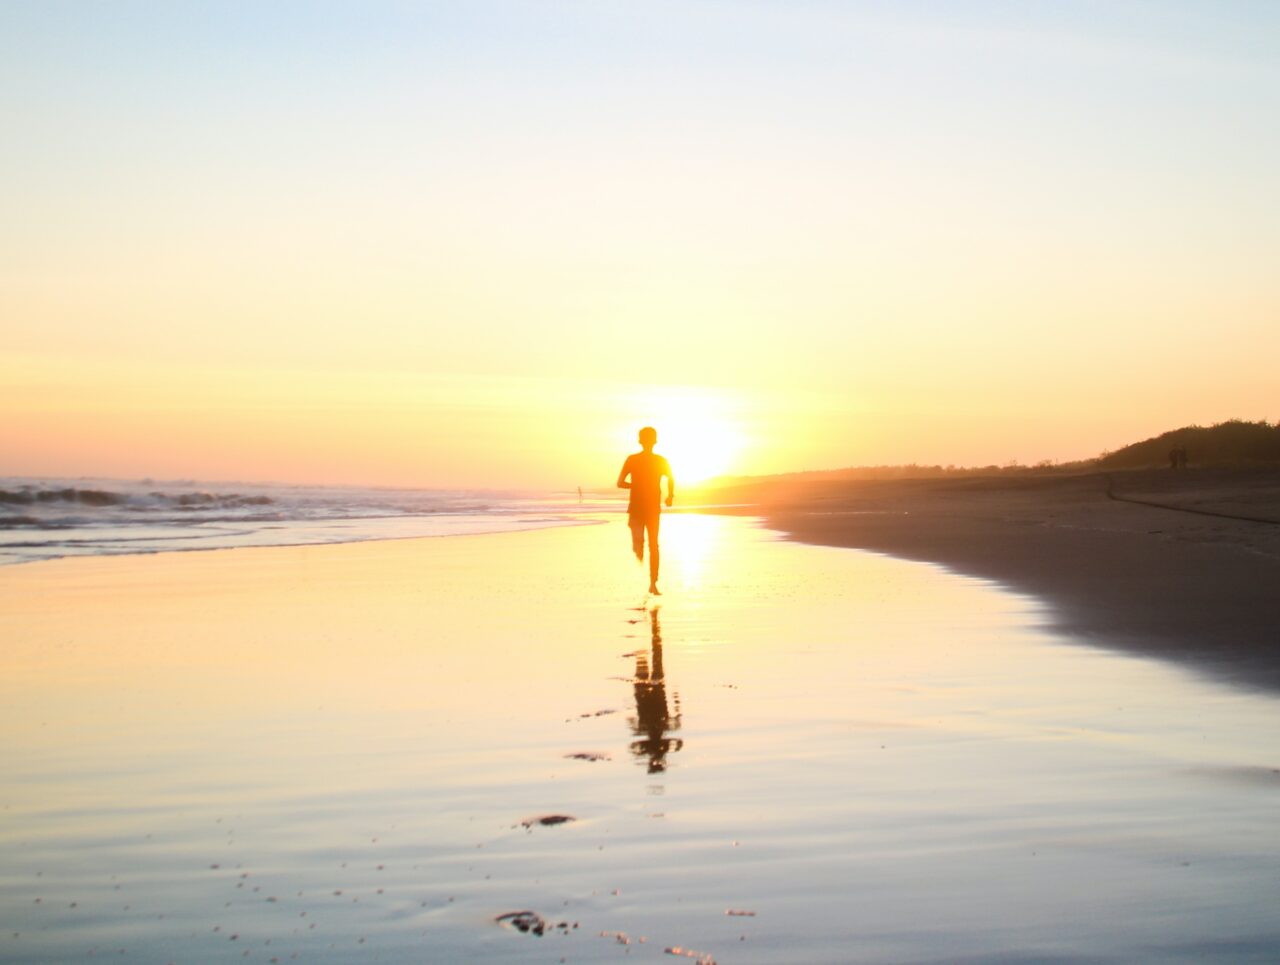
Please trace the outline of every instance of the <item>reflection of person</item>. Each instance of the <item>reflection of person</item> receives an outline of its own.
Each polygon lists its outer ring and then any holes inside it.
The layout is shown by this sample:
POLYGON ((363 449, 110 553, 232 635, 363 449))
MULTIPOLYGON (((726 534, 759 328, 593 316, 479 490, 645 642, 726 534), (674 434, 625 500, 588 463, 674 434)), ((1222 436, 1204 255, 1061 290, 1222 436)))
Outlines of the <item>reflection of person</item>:
POLYGON ((645 534, 648 533, 649 553, 650 593, 658 594, 659 552, 658 538, 661 507, 661 480, 664 475, 667 479, 667 507, 673 504, 675 482, 667 458, 652 452, 657 440, 657 431, 650 426, 639 431, 639 440, 642 450, 627 457, 617 480, 617 487, 630 490, 628 513, 633 549, 638 560, 643 560, 645 534))
POLYGON ((661 635, 657 607, 649 611, 651 630, 651 652, 638 651, 636 655, 636 669, 634 683, 636 715, 630 722, 633 732, 639 739, 630 743, 631 750, 636 756, 647 760, 647 769, 650 774, 666 771, 666 755, 681 749, 683 740, 666 736, 668 732, 680 729, 679 696, 675 697, 676 713, 672 716, 667 704, 661 635))

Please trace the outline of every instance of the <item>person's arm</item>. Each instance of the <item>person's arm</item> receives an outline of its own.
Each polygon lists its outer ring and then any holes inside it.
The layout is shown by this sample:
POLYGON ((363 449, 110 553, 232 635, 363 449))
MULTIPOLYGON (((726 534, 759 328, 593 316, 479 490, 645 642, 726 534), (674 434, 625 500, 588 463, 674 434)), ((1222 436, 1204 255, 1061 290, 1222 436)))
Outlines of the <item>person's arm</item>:
POLYGON ((631 483, 627 480, 627 476, 631 474, 631 456, 625 460, 617 480, 617 487, 623 489, 631 489, 631 483))
POLYGON ((675 483, 674 476, 671 470, 669 463, 666 463, 666 470, 668 493, 666 503, 668 507, 672 506, 675 490, 675 483))

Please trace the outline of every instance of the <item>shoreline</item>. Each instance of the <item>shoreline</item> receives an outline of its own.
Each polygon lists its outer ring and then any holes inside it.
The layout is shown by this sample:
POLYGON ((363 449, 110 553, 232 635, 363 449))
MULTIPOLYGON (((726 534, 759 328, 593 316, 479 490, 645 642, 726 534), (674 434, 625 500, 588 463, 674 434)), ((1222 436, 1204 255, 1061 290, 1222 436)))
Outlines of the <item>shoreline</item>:
MULTIPOLYGON (((1132 471, 1106 473, 852 481, 766 481, 698 495, 716 497, 717 505, 688 505, 676 511, 754 517, 791 540, 808 544, 859 549, 936 565, 1038 598, 1049 608, 1047 629, 1087 645, 1177 662, 1236 687, 1280 693, 1280 470, 1132 471)), ((412 540, 581 526, 606 521, 597 514, 528 526, 447 533, 390 535, 309 543, 276 543, 139 550, 135 553, 73 554, 11 563, 144 555, 412 540)))
MULTIPOLYGON (((302 538, 276 541, 272 536, 262 541, 235 539, 239 534, 232 534, 226 542, 183 546, 157 545, 175 537, 159 537, 138 548, 78 552, 72 551, 22 557, 4 552, 5 547, 0 544, 0 573, 11 567, 21 567, 70 559, 101 559, 172 554, 207 553, 246 549, 283 549, 295 547, 331 546, 424 539, 437 539, 458 536, 534 532, 549 529, 596 525, 604 520, 589 515, 520 521, 520 525, 499 522, 503 517, 477 515, 376 517, 356 518, 361 523, 390 521, 404 527, 425 524, 439 528, 442 519, 455 526, 451 529, 440 529, 434 532, 410 532, 354 535, 341 538, 320 538, 303 534, 302 538)), ((129 541, 148 542, 138 537, 123 537, 115 541, 115 545, 129 541)), ((216 532, 204 538, 217 540, 216 532)))
MULTIPOLYGON (((799 542, 862 549, 934 564, 1038 597, 1050 607, 1050 630, 1093 646, 1175 661, 1232 685, 1280 693, 1280 472, 1193 470, 1178 474, 1150 471, 1062 476, 996 477, 796 484, 762 484, 736 491, 752 498, 766 525, 799 542)), ((739 508, 717 511, 746 515, 739 508)))

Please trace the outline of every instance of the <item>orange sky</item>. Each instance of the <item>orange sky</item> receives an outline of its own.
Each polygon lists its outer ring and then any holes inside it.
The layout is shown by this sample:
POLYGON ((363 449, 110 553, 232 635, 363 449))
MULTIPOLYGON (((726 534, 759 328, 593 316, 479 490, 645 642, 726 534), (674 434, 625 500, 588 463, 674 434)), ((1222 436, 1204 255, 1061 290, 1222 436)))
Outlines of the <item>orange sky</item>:
POLYGON ((640 425, 653 423, 680 476, 906 462, 980 464, 1079 458, 1187 423, 1276 417, 1280 134, 1279 15, 1261 6, 1160 4, 1141 21, 1083 6, 1016 12, 991 4, 694 3, 530 5, 479 1, 473 4, 237 7, 81 9, 74 26, 41 4, 0 11, 0 97, 13 147, 0 156, 5 215, 0 221, 0 474, 148 476, 441 486, 608 486, 640 425))

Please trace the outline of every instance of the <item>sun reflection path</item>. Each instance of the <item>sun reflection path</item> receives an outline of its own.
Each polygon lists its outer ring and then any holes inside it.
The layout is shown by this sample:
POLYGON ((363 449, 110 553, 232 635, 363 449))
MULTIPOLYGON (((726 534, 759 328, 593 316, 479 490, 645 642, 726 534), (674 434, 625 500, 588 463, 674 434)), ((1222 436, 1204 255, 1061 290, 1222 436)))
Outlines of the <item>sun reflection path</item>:
POLYGON ((722 522, 715 517, 693 513, 664 513, 660 538, 666 572, 684 590, 699 588, 709 575, 708 565, 723 549, 722 545, 724 528, 722 522))

